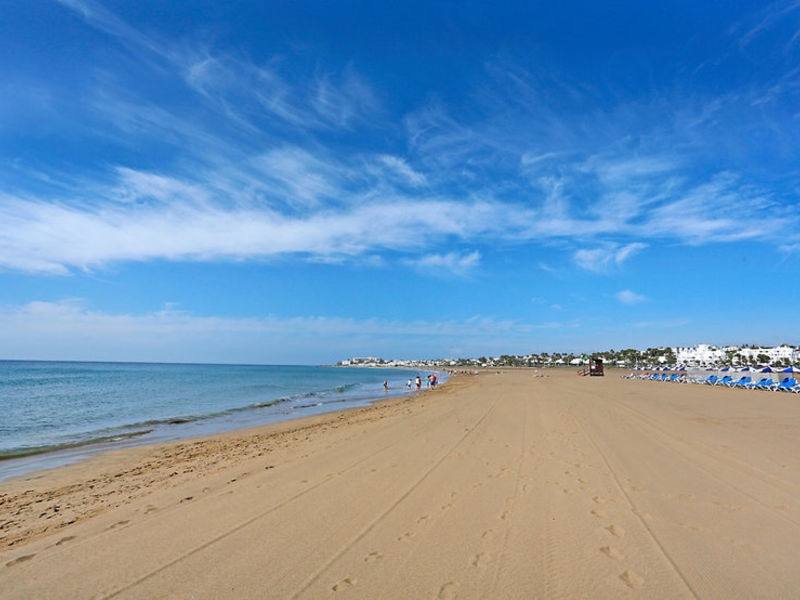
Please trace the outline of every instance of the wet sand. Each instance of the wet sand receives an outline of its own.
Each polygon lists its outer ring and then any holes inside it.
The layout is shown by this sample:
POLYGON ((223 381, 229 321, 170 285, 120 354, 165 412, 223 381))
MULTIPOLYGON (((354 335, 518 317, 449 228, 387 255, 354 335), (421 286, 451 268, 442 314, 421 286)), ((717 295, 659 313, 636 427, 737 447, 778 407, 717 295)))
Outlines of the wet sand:
POLYGON ((796 597, 800 580, 800 399, 798 395, 622 380, 614 372, 603 378, 578 378, 572 370, 550 371, 545 379, 523 370, 456 378, 441 390, 363 408, 202 439, 112 452, 81 463, 0 484, 0 587, 2 598, 210 598, 214 597, 275 598, 755 598, 796 597))

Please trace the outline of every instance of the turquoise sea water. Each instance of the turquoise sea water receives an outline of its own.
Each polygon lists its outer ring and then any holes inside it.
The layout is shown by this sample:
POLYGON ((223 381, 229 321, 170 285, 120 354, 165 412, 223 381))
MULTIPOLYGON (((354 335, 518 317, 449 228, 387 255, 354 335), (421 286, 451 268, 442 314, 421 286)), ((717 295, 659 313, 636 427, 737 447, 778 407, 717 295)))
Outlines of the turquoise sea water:
POLYGON ((424 379, 426 371, 294 366, 200 365, 114 363, 0 361, 0 479, 36 469, 74 461, 94 451, 134 444, 160 442, 275 422, 365 404, 387 396, 406 393, 406 381, 419 373, 424 379), (389 380, 389 393, 383 390, 383 379, 389 380))

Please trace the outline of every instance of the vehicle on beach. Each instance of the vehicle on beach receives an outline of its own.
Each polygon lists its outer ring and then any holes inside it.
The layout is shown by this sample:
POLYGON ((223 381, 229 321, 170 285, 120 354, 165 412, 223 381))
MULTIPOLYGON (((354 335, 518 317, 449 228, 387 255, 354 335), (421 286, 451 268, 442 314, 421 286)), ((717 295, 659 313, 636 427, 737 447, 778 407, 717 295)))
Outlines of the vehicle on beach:
POLYGON ((591 360, 590 364, 589 373, 590 376, 604 376, 604 368, 602 359, 597 358, 591 360))

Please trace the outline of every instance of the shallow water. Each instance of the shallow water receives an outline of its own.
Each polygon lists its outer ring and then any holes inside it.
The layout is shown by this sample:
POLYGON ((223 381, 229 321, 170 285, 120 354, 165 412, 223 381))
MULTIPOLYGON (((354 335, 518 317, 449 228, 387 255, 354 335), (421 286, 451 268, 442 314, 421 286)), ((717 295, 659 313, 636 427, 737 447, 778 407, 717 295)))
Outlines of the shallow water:
POLYGON ((0 460, 0 480, 37 468, 70 462, 97 450, 184 438, 270 423, 369 403, 379 398, 406 393, 406 381, 419 373, 424 378, 426 372, 377 369, 295 366, 205 365, 13 361, 0 361, 0 460), (383 390, 383 379, 389 380, 389 393, 383 390))

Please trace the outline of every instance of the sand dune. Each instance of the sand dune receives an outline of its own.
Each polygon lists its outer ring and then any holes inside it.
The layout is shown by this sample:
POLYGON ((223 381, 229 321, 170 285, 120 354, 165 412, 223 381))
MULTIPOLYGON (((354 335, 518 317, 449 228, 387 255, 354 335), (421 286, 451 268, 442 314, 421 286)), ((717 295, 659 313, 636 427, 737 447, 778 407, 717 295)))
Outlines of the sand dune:
POLYGON ((352 411, 202 440, 115 452, 87 462, 0 485, 0 587, 2 598, 201 598, 224 597, 287 598, 755 598, 796 597, 800 588, 800 436, 800 404, 798 396, 605 378, 579 378, 567 371, 536 379, 528 370, 457 379, 440 391, 352 411))

